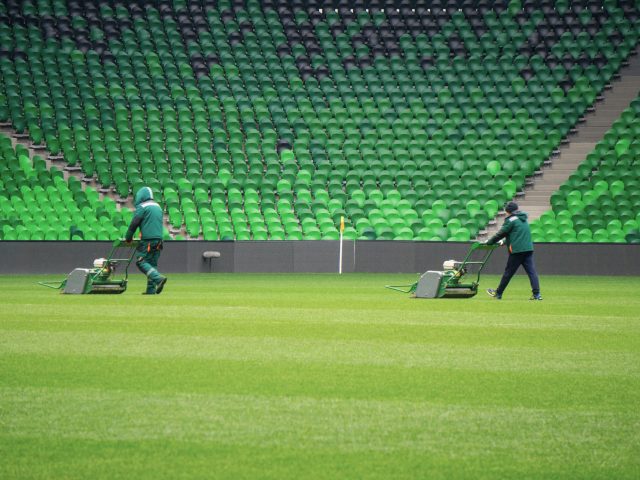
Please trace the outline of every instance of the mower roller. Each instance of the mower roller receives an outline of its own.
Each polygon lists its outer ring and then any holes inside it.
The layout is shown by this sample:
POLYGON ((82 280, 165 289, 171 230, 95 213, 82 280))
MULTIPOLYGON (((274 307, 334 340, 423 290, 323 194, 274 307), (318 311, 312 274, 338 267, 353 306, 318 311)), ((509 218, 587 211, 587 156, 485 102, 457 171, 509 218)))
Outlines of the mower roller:
POLYGON ((43 286, 55 289, 60 289, 61 293, 70 294, 120 294, 126 291, 128 278, 128 269, 135 255, 138 241, 134 240, 128 243, 123 240, 115 240, 107 258, 99 258, 94 261, 93 268, 76 268, 62 282, 37 282, 43 286), (116 270, 118 266, 124 266, 124 271, 119 278, 115 278, 116 270))
POLYGON ((386 285, 385 288, 409 294, 415 298, 471 298, 477 294, 481 272, 493 252, 500 244, 490 245, 476 242, 471 245, 470 249, 463 261, 449 260, 443 262, 443 271, 428 271, 422 274, 415 283, 408 285, 386 285), (476 275, 473 279, 467 280, 471 275, 476 275))

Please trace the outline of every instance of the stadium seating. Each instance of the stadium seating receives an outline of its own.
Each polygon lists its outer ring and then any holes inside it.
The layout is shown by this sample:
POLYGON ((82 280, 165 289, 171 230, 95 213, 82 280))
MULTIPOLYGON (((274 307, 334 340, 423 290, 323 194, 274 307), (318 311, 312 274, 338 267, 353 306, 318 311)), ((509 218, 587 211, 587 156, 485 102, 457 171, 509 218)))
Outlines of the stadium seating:
POLYGON ((606 85, 638 41, 638 8, 634 2, 471 1, 433 2, 430 9, 411 1, 336 2, 253 0, 126 2, 46 0, 0 3, 0 118, 41 144, 121 196, 129 195, 145 183, 161 195, 168 220, 174 229, 185 227, 187 238, 222 239, 337 239, 341 216, 346 218, 345 238, 370 239, 467 240, 475 237, 502 204, 524 185, 606 85))
POLYGON ((640 243, 640 95, 631 104, 623 113, 574 173, 551 198, 552 209, 544 213, 539 220, 532 222, 532 231, 535 241, 618 242, 640 243))
POLYGON ((80 181, 73 177, 65 182, 62 172, 54 167, 48 170, 45 161, 37 156, 30 158, 25 148, 19 145, 14 149, 8 137, 0 134, 0 240, 109 240, 121 238, 126 229, 133 213, 127 209, 119 210, 115 201, 108 198, 100 201, 98 192, 90 187, 83 189, 80 181))

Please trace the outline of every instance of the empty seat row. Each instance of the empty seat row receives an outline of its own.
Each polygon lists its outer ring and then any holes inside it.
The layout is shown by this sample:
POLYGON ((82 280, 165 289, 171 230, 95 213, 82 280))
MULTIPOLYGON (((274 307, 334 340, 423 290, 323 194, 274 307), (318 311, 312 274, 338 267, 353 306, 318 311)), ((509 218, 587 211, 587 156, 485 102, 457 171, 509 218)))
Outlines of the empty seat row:
POLYGON ((600 1, 597 8, 581 8, 569 2, 510 2, 508 6, 486 2, 439 2, 456 8, 429 8, 409 2, 379 2, 379 7, 357 3, 328 8, 321 2, 172 2, 162 0, 149 5, 54 0, 24 4, 8 3, 0 15, 0 121, 6 121, 99 184, 115 196, 128 197, 144 184, 159 192, 175 192, 177 197, 161 198, 172 228, 185 229, 189 238, 335 238, 338 216, 320 209, 310 208, 327 191, 347 218, 348 234, 361 238, 435 239, 474 238, 489 219, 469 214, 477 200, 509 201, 546 159, 609 82, 638 40, 637 6, 631 2, 600 1), (353 193, 362 191, 366 201, 387 200, 393 191, 410 204, 402 223, 383 213, 383 222, 354 210, 353 193), (440 226, 422 218, 437 199, 445 200, 449 217, 440 226), (292 221, 277 208, 277 223, 270 209, 281 200, 290 201, 292 221), (256 192, 259 201, 247 204, 246 192, 256 192), (239 218, 234 209, 242 209, 247 219, 239 218), (256 208, 261 219, 248 219, 256 208), (410 208, 424 224, 416 223, 410 208))

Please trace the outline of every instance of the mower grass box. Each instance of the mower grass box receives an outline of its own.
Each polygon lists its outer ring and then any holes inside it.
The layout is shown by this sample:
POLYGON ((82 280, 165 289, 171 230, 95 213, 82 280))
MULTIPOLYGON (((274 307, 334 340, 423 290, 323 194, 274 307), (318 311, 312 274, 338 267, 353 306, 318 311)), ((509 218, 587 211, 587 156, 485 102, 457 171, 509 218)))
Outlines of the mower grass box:
POLYGON ((107 258, 94 259, 93 268, 75 268, 63 281, 54 283, 44 282, 38 284, 51 288, 60 289, 63 294, 119 294, 126 291, 128 278, 128 268, 134 256, 138 242, 134 241, 127 243, 121 240, 117 240, 113 242, 111 251, 107 258), (116 278, 116 270, 119 265, 124 265, 124 272, 120 278, 116 278))
POLYGON ((424 273, 419 277, 418 281, 410 285, 387 285, 386 288, 410 294, 415 298, 470 298, 476 295, 478 289, 480 274, 492 253, 499 245, 490 245, 474 242, 463 261, 448 260, 444 262, 442 271, 435 271, 431 270, 424 273), (476 278, 468 279, 475 274, 476 278))

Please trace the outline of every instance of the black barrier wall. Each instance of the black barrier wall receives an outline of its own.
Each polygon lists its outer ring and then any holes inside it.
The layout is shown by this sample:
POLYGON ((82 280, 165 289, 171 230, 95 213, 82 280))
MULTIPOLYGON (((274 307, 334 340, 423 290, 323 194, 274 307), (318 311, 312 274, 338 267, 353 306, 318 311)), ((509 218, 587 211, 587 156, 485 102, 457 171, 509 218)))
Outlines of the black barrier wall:
MULTIPOLYGON (((173 273, 241 272, 328 273, 338 272, 339 241, 254 241, 226 242, 172 241, 166 242, 159 266, 162 272, 173 273), (206 259, 202 256, 207 250, 221 253, 218 258, 206 259)), ((462 260, 469 248, 470 243, 455 243, 395 241, 343 241, 343 272, 400 273, 421 273, 428 270, 441 270, 443 261, 450 259, 462 260)), ((640 245, 618 244, 596 244, 538 243, 535 254, 537 269, 541 275, 640 275, 640 245)), ((76 267, 92 267, 93 259, 106 256, 112 245, 108 242, 40 242, 0 241, 0 274, 67 274, 76 267)), ((503 246, 494 253, 485 269, 486 273, 497 274, 502 272, 506 261, 507 251, 503 246)), ((132 265, 133 273, 137 269, 132 265)))

